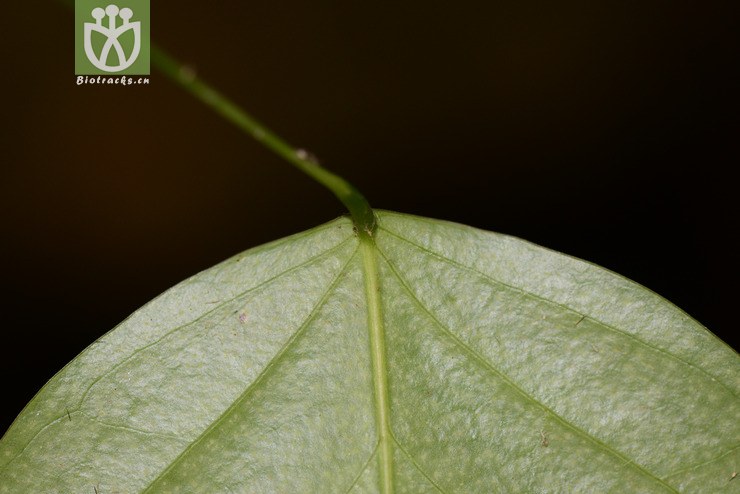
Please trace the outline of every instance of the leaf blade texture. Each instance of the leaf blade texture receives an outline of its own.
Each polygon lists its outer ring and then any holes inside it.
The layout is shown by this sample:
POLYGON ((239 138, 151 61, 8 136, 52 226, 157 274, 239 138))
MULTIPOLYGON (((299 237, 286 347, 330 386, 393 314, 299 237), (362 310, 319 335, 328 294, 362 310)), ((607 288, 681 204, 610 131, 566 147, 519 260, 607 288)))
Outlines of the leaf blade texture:
POLYGON ((737 354, 676 307, 643 287, 599 267, 514 238, 451 223, 379 211, 379 228, 371 244, 356 235, 346 217, 239 255, 174 286, 89 347, 54 377, 20 415, 0 442, 0 492, 159 492, 702 492, 738 492, 732 476, 738 465, 740 365, 737 354))

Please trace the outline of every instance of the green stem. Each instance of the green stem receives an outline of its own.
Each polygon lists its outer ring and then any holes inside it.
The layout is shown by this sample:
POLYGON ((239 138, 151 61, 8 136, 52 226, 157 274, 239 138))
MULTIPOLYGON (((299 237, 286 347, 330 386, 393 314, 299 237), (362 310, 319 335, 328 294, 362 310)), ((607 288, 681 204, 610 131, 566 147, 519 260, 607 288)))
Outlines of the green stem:
POLYGON ((375 216, 368 202, 360 192, 346 180, 322 167, 312 155, 304 150, 294 148, 226 97, 198 78, 192 70, 178 62, 156 46, 151 46, 151 60, 153 65, 204 103, 258 141, 330 190, 348 209, 359 233, 364 236, 372 236, 376 226, 375 216))

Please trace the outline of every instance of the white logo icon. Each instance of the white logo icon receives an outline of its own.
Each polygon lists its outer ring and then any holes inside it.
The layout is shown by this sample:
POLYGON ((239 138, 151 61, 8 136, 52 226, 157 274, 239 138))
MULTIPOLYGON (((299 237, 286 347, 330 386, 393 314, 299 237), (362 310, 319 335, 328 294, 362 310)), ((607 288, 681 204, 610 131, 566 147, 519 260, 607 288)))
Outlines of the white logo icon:
POLYGON ((128 8, 119 9, 117 5, 108 5, 105 10, 99 7, 92 10, 91 15, 97 21, 93 23, 84 23, 84 47, 87 57, 94 66, 106 72, 118 72, 130 67, 136 60, 141 50, 141 22, 129 22, 133 15, 133 11, 128 8), (134 46, 131 54, 127 57, 122 46, 118 40, 119 36, 131 29, 134 35, 134 46), (95 54, 92 44, 92 36, 93 30, 105 36, 106 40, 99 55, 95 54), (109 66, 107 62, 111 49, 115 50, 118 60, 118 65, 109 66), (120 26, 116 27, 116 19, 118 15, 123 20, 120 26), (103 19, 107 14, 108 20, 108 28, 102 24, 103 19))

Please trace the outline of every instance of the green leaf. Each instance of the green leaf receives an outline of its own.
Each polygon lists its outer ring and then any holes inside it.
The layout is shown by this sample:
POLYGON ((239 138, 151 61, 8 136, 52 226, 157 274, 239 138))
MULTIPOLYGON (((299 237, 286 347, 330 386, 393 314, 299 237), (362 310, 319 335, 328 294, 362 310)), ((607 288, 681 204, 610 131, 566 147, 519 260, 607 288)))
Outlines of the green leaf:
POLYGON ((263 492, 740 492, 740 479, 732 480, 738 466, 740 361, 737 354, 684 313, 645 288, 594 265, 510 237, 450 223, 380 211, 374 237, 356 233, 346 217, 298 235, 245 252, 183 282, 152 301, 84 351, 49 382, 19 416, 0 443, 0 493, 263 492))

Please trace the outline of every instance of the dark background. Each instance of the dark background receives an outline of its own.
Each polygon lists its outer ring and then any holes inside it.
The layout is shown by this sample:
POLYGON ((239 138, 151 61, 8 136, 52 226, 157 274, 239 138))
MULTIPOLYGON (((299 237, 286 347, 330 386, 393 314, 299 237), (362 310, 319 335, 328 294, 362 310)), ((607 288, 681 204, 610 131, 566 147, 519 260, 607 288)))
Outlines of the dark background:
MULTIPOLYGON (((526 0, 390 2, 270 1, 192 2, 152 0, 152 38, 295 145, 310 149, 324 164, 356 184, 376 207, 445 219, 514 235, 605 266, 662 294, 737 348, 734 281, 737 255, 736 182, 738 124, 732 103, 738 84, 731 71, 739 59, 731 34, 736 22, 728 3, 648 0, 531 2, 526 0)), ((45 382, 81 350, 140 306, 173 284, 238 252, 317 225, 344 213, 340 204, 328 193, 235 129, 154 70, 149 87, 75 87, 72 13, 59 3, 43 1, 5 4, 1 37, 3 53, 0 206, 3 271, 1 362, 4 385, 0 432, 45 382)))

